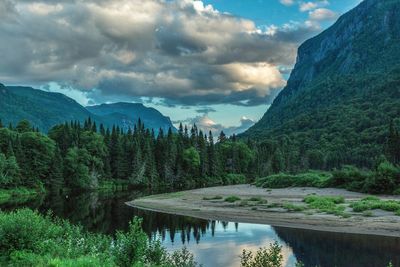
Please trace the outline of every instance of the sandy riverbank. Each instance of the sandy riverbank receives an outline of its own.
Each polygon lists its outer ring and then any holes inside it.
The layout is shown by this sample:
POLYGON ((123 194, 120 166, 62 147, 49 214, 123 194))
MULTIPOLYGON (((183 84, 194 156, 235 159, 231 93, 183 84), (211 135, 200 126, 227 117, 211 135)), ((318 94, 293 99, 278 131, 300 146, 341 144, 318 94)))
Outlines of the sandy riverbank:
MULTIPOLYGON (((368 195, 339 189, 293 188, 268 190, 249 185, 234 185, 199 189, 168 194, 155 195, 137 199, 127 203, 129 206, 173 214, 191 216, 205 219, 230 221, 234 222, 268 224, 278 226, 336 232, 393 236, 400 237, 400 216, 396 216, 392 213, 378 210, 372 212, 372 216, 368 217, 360 213, 354 213, 351 208, 346 208, 346 212, 351 217, 345 218, 314 211, 289 212, 278 205, 289 202, 300 206, 304 197, 310 194, 315 194, 323 196, 343 196, 347 204, 360 199, 368 195), (243 205, 242 201, 231 203, 226 202, 222 199, 210 200, 216 196, 224 197, 231 196, 236 196, 245 201, 256 197, 261 198, 267 203, 259 204, 243 205)), ((386 196, 380 196, 380 198, 400 200, 400 197, 386 196)))

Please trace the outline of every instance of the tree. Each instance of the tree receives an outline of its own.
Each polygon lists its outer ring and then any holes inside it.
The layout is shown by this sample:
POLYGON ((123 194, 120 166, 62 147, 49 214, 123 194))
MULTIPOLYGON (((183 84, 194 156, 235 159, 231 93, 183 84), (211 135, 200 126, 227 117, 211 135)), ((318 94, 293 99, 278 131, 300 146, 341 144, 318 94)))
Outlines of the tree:
POLYGON ((27 120, 23 120, 19 122, 16 127, 16 130, 20 133, 31 132, 32 130, 33 132, 32 127, 29 121, 27 120))
POLYGON ((225 133, 222 131, 221 130, 219 137, 218 138, 218 142, 221 143, 225 142, 227 138, 226 137, 225 133))
POLYGON ((67 185, 71 188, 80 189, 95 189, 98 185, 98 181, 96 176, 90 175, 90 167, 89 169, 91 159, 90 155, 86 149, 80 149, 76 147, 69 149, 65 158, 64 172, 65 172, 67 178, 66 181, 67 185))
POLYGON ((190 147, 190 148, 184 150, 183 155, 183 159, 191 175, 197 175, 197 171, 200 165, 200 157, 199 153, 194 147, 190 147))
POLYGON ((25 132, 20 135, 20 139, 22 148, 24 152, 24 160, 20 164, 21 169, 23 176, 23 180, 24 184, 32 186, 36 185, 42 181, 46 180, 49 175, 52 163, 54 156, 56 146, 53 140, 39 133, 35 132, 25 132))
POLYGON ((19 184, 20 173, 20 169, 17 162, 15 157, 13 156, 6 158, 6 156, 2 153, 0 153, 0 186, 5 187, 12 185, 14 185, 14 186, 19 184))

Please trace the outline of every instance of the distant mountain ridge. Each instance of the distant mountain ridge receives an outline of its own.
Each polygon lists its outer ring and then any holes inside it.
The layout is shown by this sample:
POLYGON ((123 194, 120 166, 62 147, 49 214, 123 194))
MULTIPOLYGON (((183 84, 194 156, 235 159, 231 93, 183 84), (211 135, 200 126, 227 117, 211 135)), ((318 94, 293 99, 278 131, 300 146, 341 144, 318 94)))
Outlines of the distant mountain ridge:
POLYGON ((400 125, 400 0, 364 0, 357 7, 340 17, 334 25, 315 37, 308 40, 299 47, 297 61, 286 86, 276 98, 261 120, 242 135, 260 140, 288 137, 302 153, 311 150, 320 150, 324 156, 340 163, 353 163, 370 166, 372 162, 362 162, 363 158, 377 156, 383 153, 384 145, 391 120, 400 125))
POLYGON ((146 107, 138 103, 126 103, 104 104, 96 106, 85 107, 81 105, 74 100, 60 93, 49 92, 28 87, 18 86, 6 86, 0 83, 0 118, 4 124, 11 124, 16 125, 20 120, 25 119, 29 120, 33 125, 41 130, 46 132, 54 125, 68 121, 78 121, 82 122, 86 119, 90 117, 99 124, 102 123, 106 126, 110 127, 116 125, 125 130, 131 129, 140 117, 146 128, 153 128, 157 133, 160 127, 166 132, 170 127, 175 130, 169 118, 163 115, 155 109, 146 107))
POLYGON ((165 116, 160 112, 153 108, 146 107, 140 103, 132 103, 121 102, 117 103, 109 104, 104 104, 86 107, 90 112, 98 116, 101 116, 103 120, 108 124, 114 121, 120 121, 119 125, 126 130, 134 127, 139 118, 140 118, 147 128, 152 128, 156 131, 161 128, 166 133, 170 127, 173 131, 177 131, 172 125, 170 118, 165 116))

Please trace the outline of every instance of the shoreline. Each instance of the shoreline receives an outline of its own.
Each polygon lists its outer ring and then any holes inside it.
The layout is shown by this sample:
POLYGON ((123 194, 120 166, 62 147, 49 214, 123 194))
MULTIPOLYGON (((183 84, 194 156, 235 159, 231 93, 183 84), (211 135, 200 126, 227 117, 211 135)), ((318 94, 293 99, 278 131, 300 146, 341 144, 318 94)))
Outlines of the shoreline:
MULTIPOLYGON (((205 188, 160 195, 153 195, 126 202, 127 205, 141 209, 177 215, 194 217, 209 220, 216 220, 243 223, 252 223, 283 227, 351 234, 358 234, 394 237, 400 237, 400 217, 388 212, 375 211, 372 217, 366 217, 361 214, 352 212, 350 218, 344 218, 320 212, 309 214, 302 212, 290 212, 280 208, 267 208, 263 205, 259 206, 241 206, 239 202, 229 203, 219 199, 208 199, 217 196, 224 198, 233 195, 245 200, 254 197, 261 198, 269 203, 288 203, 297 204, 302 203, 303 198, 311 193, 323 196, 343 196, 347 202, 359 200, 369 195, 338 189, 327 188, 323 189, 311 188, 293 188, 268 190, 249 185, 234 185, 205 188)), ((398 196, 379 196, 383 199, 400 200, 398 196)))

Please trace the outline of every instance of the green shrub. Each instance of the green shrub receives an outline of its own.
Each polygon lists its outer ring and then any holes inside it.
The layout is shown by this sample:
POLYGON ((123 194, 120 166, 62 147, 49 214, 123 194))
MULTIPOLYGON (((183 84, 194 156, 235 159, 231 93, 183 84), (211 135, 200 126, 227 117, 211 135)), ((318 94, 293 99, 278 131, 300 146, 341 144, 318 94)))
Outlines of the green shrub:
POLYGON ((235 202, 241 200, 241 198, 236 196, 228 196, 230 197, 227 197, 223 200, 226 202, 234 203, 235 202))
POLYGON ((241 266, 244 267, 281 267, 283 263, 282 247, 276 242, 271 244, 269 248, 261 248, 254 254, 250 251, 243 250, 241 257, 241 266))
POLYGON ((28 209, 24 209, 8 213, 0 212, 0 266, 66 266, 70 267, 81 266, 134 266, 193 267, 197 265, 193 260, 193 256, 186 250, 178 251, 170 256, 158 241, 150 241, 142 229, 140 219, 134 218, 127 233, 118 232, 115 238, 100 234, 94 234, 83 231, 81 227, 72 225, 66 221, 55 219, 50 216, 44 216, 28 209))
POLYGON ((365 182, 372 174, 371 172, 363 171, 353 166, 344 166, 341 170, 336 170, 332 173, 331 186, 337 187, 341 187, 354 191, 362 191, 364 186, 365 182))
POLYGON ((327 186, 330 184, 331 176, 328 172, 321 172, 313 171, 311 172, 303 173, 295 175, 287 174, 283 173, 272 175, 267 177, 259 178, 255 181, 256 186, 267 188, 276 188, 299 187, 315 187, 322 188, 327 186))
POLYGON ((400 201, 388 200, 385 201, 375 197, 366 197, 368 198, 363 198, 362 200, 354 202, 350 205, 354 212, 364 212, 370 210, 374 210, 379 209, 391 212, 397 212, 400 208, 400 201))
POLYGON ((400 168, 396 167, 392 164, 386 161, 380 163, 377 169, 372 176, 370 176, 366 183, 364 190, 370 193, 378 194, 383 193, 391 194, 397 189, 398 183, 400 180, 400 168))
POLYGON ((346 217, 345 212, 344 214, 345 207, 341 205, 337 205, 344 203, 344 198, 341 196, 326 196, 310 195, 306 197, 305 197, 303 201, 308 204, 310 208, 318 210, 322 212, 325 212, 329 214, 333 214, 339 216, 346 217))

